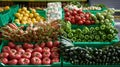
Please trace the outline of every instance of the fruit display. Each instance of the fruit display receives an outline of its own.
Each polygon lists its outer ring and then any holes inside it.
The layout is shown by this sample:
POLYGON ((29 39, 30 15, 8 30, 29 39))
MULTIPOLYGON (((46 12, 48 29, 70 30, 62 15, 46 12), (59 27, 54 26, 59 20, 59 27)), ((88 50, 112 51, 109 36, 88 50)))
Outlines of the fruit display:
POLYGON ((106 23, 110 23, 114 22, 114 15, 113 17, 114 10, 111 9, 105 10, 102 12, 96 14, 92 14, 88 12, 83 12, 81 9, 77 10, 76 9, 70 10, 68 8, 64 8, 65 14, 65 19, 66 21, 70 21, 72 24, 85 25, 91 25, 96 23, 96 24, 100 23, 105 24, 106 23))
POLYGON ((13 21, 19 24, 34 24, 39 22, 44 21, 44 18, 39 15, 40 14, 36 12, 36 10, 31 8, 30 11, 25 7, 22 8, 21 7, 15 15, 16 19, 13 21))
POLYGON ((74 42, 110 42, 115 39, 115 38, 118 33, 117 29, 109 23, 103 24, 104 25, 95 26, 91 27, 93 26, 86 27, 88 26, 84 26, 81 28, 72 29, 71 26, 72 26, 70 22, 66 21, 67 22, 61 21, 62 25, 63 23, 61 31, 63 32, 63 36, 70 39, 74 42))
POLYGON ((39 44, 35 43, 37 44, 23 43, 25 44, 16 44, 12 42, 9 42, 8 45, 4 46, 3 45, 2 52, 0 54, 0 62, 4 63, 2 64, 15 65, 17 64, 22 65, 27 65, 29 64, 36 65, 40 64, 38 65, 42 64, 45 65, 49 65, 53 63, 61 61, 60 60, 60 55, 59 50, 60 42, 56 40, 56 41, 53 42, 51 41, 44 43, 46 42, 43 42, 39 44))
POLYGON ((81 10, 82 9, 76 10, 77 9, 70 10, 66 8, 64 8, 65 14, 65 20, 68 21, 69 21, 73 24, 84 25, 88 25, 95 24, 95 21, 91 19, 91 14, 87 12, 86 13, 81 10))
POLYGON ((11 10, 9 6, 7 6, 4 8, 0 8, 0 12, 4 10, 10 9, 10 12, 5 14, 8 17, 1 17, 7 20, 7 18, 9 22, 5 24, 0 24, 3 27, 0 27, 0 32, 1 36, 0 40, 2 41, 0 47, 0 67, 12 67, 16 66, 25 67, 35 67, 33 66, 42 67, 50 67, 54 66, 65 67, 65 66, 70 67, 77 67, 75 66, 86 67, 84 65, 97 67, 96 65, 104 65, 99 67, 105 67, 108 65, 116 65, 120 66, 120 43, 116 43, 119 41, 118 35, 118 31, 115 27, 115 23, 113 13, 114 15, 114 10, 107 8, 104 7, 104 5, 93 6, 83 5, 79 2, 74 2, 70 3, 66 6, 64 6, 64 4, 60 2, 40 2, 44 4, 40 4, 36 2, 38 4, 32 5, 35 3, 31 1, 31 5, 30 3, 23 5, 24 4, 12 6, 11 10), (44 5, 41 7, 34 7, 39 5, 44 5), (33 5, 33 8, 29 7, 33 5), (28 6, 25 5, 30 5, 28 6))
POLYGON ((47 6, 47 21, 52 21, 60 19, 62 19, 62 7, 61 9, 62 5, 61 7, 61 2, 54 2, 56 3, 52 2, 54 3, 48 3, 47 6))
MULTIPOLYGON (((66 62, 70 62, 71 64, 78 65, 104 65, 115 64, 119 64, 120 62, 120 55, 119 57, 120 53, 120 46, 118 45, 115 46, 115 45, 108 46, 101 48, 84 47, 75 46, 71 45, 72 46, 68 46, 67 47, 68 43, 65 43, 63 39, 61 45, 61 53, 63 57, 65 63, 66 62)), ((67 42, 71 43, 68 41, 67 41, 67 42)))
POLYGON ((2 12, 6 10, 9 10, 11 8, 8 6, 4 6, 6 7, 0 7, 0 12, 2 12))
POLYGON ((35 26, 32 25, 28 25, 30 26, 26 27, 25 31, 23 26, 18 27, 13 23, 11 23, 4 27, 2 27, 2 35, 6 41, 7 40, 14 42, 30 42, 28 43, 33 42, 39 42, 46 41, 47 42, 48 41, 57 40, 59 35, 60 35, 60 30, 59 32, 60 26, 58 21, 54 21, 49 23, 47 22, 40 23, 33 25, 35 26))
POLYGON ((96 13, 96 16, 95 14, 91 14, 92 19, 94 20, 96 24, 103 24, 110 23, 114 22, 114 18, 113 13, 114 15, 114 10, 113 9, 110 9, 106 10, 102 11, 104 12, 96 13))

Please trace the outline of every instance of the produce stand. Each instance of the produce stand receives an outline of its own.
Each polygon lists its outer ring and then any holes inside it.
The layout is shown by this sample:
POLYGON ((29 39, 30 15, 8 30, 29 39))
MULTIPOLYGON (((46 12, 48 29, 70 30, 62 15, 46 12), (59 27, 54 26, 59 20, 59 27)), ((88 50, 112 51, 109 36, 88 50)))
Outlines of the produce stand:
POLYGON ((116 21, 113 15, 115 14, 115 10, 108 7, 102 4, 100 4, 90 5, 90 4, 89 0, 37 0, 0 0, 0 43, 1 41, 0 48, 0 67, 53 67, 120 67, 120 50, 119 29, 117 25, 116 21))

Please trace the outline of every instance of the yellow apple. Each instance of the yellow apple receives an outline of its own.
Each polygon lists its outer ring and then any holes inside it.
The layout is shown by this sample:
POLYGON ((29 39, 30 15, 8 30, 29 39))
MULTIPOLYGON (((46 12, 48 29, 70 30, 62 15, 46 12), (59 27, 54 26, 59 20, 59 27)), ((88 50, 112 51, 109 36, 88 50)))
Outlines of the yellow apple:
POLYGON ((3 8, 0 8, 0 12, 4 11, 3 8))
POLYGON ((18 19, 13 20, 16 22, 20 22, 20 20, 18 19))
POLYGON ((29 18, 25 16, 21 19, 24 21, 25 21, 29 18))
POLYGON ((36 10, 34 9, 30 10, 33 12, 31 13, 36 13, 36 10))
POLYGON ((36 18, 37 21, 40 21, 41 19, 38 15, 36 18))
POLYGON ((15 16, 15 17, 19 18, 17 17, 20 17, 20 13, 16 13, 15 16))
POLYGON ((29 17, 29 14, 27 13, 25 13, 24 16, 29 17))
POLYGON ((5 6, 4 9, 5 10, 7 10, 11 8, 9 6, 5 6))
POLYGON ((30 19, 31 18, 34 16, 31 12, 29 15, 30 19))
POLYGON ((39 13, 34 13, 35 18, 36 17, 39 16, 39 13))
POLYGON ((27 11, 27 8, 25 7, 22 8, 23 11, 27 11))
POLYGON ((21 13, 22 9, 21 8, 17 11, 20 13, 21 13))

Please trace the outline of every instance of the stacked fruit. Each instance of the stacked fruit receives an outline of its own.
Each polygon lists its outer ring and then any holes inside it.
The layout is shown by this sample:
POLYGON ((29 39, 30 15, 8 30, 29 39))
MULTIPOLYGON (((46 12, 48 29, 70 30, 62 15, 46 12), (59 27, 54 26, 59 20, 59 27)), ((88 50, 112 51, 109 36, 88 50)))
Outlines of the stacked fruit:
POLYGON ((30 11, 29 10, 28 11, 26 7, 21 8, 18 10, 18 13, 15 14, 16 19, 15 20, 16 23, 18 23, 18 24, 34 24, 34 23, 37 23, 41 21, 44 21, 44 18, 39 15, 39 13, 37 13, 35 9, 30 9, 30 11), (30 12, 31 11, 31 12, 30 12))
POLYGON ((22 46, 21 44, 17 45, 15 43, 11 42, 10 41, 6 47, 5 45, 2 49, 2 52, 0 54, 0 62, 4 63, 5 64, 14 65, 18 64, 23 65, 24 63, 24 65, 28 64, 32 64, 36 65, 39 64, 43 64, 47 65, 51 64, 55 62, 59 62, 60 61, 59 48, 58 48, 60 44, 59 41, 53 41, 55 42, 50 41, 48 42, 42 42, 41 44, 37 44, 33 45, 34 44, 24 43, 22 46))
POLYGON ((79 9, 80 10, 72 9, 74 10, 70 10, 66 8, 64 8, 65 14, 65 19, 66 21, 70 21, 72 24, 85 25, 90 25, 95 23, 95 21, 91 19, 91 14, 90 13, 86 13, 79 9))
POLYGON ((96 13, 96 15, 92 14, 91 13, 91 18, 96 21, 94 22, 97 24, 103 24, 110 23, 114 22, 114 18, 113 13, 114 15, 114 10, 112 9, 107 9, 109 10, 104 10, 104 11, 100 13, 96 13))
POLYGON ((1 8, 3 7, 0 7, 0 12, 7 10, 11 9, 10 8, 9 6, 4 6, 6 7, 1 8))
POLYGON ((46 22, 42 23, 38 23, 34 25, 35 26, 29 25, 30 26, 26 27, 26 29, 23 27, 18 27, 13 23, 8 24, 7 26, 3 27, 2 27, 1 31, 2 29, 2 35, 6 41, 7 40, 14 42, 30 42, 28 43, 35 42, 39 42, 46 41, 46 42, 50 40, 57 40, 60 33, 59 28, 60 30, 60 26, 58 22, 59 21, 54 21, 49 23, 46 22))
POLYGON ((70 39, 75 42, 97 42, 95 41, 103 42, 107 41, 108 42, 112 41, 114 38, 115 40, 115 38, 118 33, 117 29, 109 23, 104 24, 100 25, 99 25, 95 27, 88 26, 79 28, 71 29, 71 25, 72 26, 70 22, 68 22, 62 21, 61 24, 62 24, 62 28, 63 36, 70 39))
POLYGON ((76 46, 69 46, 68 48, 68 43, 69 45, 68 41, 65 45, 65 43, 61 44, 61 53, 65 62, 69 62, 73 64, 79 65, 80 64, 89 64, 87 65, 93 64, 91 65, 95 64, 94 65, 98 64, 102 65, 111 64, 120 64, 120 46, 109 46, 101 48, 96 48, 88 47, 84 48, 76 46))

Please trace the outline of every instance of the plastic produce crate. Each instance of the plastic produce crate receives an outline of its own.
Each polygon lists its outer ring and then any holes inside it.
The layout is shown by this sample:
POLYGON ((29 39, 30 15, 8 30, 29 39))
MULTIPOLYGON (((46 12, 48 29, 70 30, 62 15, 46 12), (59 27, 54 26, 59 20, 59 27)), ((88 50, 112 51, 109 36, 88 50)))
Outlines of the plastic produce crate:
MULTIPOLYGON (((83 10, 83 12, 89 12, 93 14, 95 14, 99 12, 101 12, 107 9, 108 8, 103 8, 100 10, 83 10)), ((64 15, 65 15, 64 9, 62 9, 62 19, 64 19, 64 15)))
MULTIPOLYGON (((102 65, 98 64, 95 65, 94 63, 93 65, 91 64, 92 65, 84 64, 78 65, 72 64, 69 62, 65 62, 63 58, 62 57, 62 61, 63 67, 120 67, 120 64, 113 64, 109 65, 111 64, 106 65, 102 65)), ((102 46, 108 46, 106 45, 99 45, 100 44, 103 44, 99 42, 98 43, 99 44, 98 45, 96 45, 94 44, 97 44, 97 43, 90 42, 89 43, 91 44, 87 45, 82 45, 84 44, 79 45, 73 44, 76 46, 85 47, 91 45, 91 47, 95 48, 93 47, 100 48, 102 46)), ((85 42, 84 41, 84 43, 85 43, 85 42)), ((87 42, 87 44, 88 44, 88 43, 87 42)), ((109 44, 110 44, 110 43, 109 42, 109 44)), ((111 43, 111 45, 112 45, 112 44, 111 43)))
POLYGON ((100 10, 82 10, 85 12, 89 12, 93 14, 97 14, 95 13, 101 12, 105 10, 107 10, 107 8, 103 8, 100 10))
MULTIPOLYGON (((60 62, 54 63, 50 65, 6 65, 0 62, 0 67, 57 67, 55 66, 60 67, 61 67, 61 60, 60 58, 60 62)), ((0 46, 0 53, 1 53, 3 46, 7 45, 9 41, 4 40, 4 42, 3 40, 0 46)), ((21 43, 15 43, 18 44, 23 44, 21 43)))
MULTIPOLYGON (((103 12, 101 11, 106 10, 106 8, 102 8, 102 10, 83 10, 83 12, 89 12, 95 15, 96 15, 97 12, 103 12)), ((63 8, 62 11, 62 19, 64 19, 65 13, 63 8)), ((113 21, 112 23, 113 27, 115 25, 115 21, 113 21)), ((79 25, 75 25, 71 24, 74 26, 78 26, 79 25)))
MULTIPOLYGON (((20 7, 19 5, 15 5, 14 7, 13 5, 11 11, 12 9, 11 13, 11 17, 13 23, 15 19, 15 18, 14 14, 17 13, 20 7)), ((36 10, 37 14, 38 12, 40 16, 46 19, 46 10, 36 10)), ((17 26, 28 26, 28 24, 18 24, 16 23, 17 26)))
POLYGON ((17 13, 18 9, 20 8, 19 5, 13 5, 15 6, 11 6, 11 12, 10 17, 12 21, 12 23, 15 18, 14 14, 17 13))
POLYGON ((116 38, 110 42, 73 42, 76 46, 80 46, 83 47, 87 46, 92 47, 101 47, 114 44, 115 43, 119 42, 119 37, 117 35, 116 38))
POLYGON ((63 62, 63 67, 120 67, 120 65, 72 65, 71 63, 67 62, 63 62))
POLYGON ((37 13, 39 13, 39 15, 45 18, 46 18, 46 11, 44 10, 36 10, 37 13))
POLYGON ((9 16, 10 18, 10 14, 11 10, 7 10, 5 11, 0 13, 0 27, 6 25, 10 20, 9 16))
MULTIPOLYGON (((86 46, 99 47, 112 44, 119 42, 119 37, 117 36, 116 35, 115 39, 110 42, 73 42, 75 45, 86 46)), ((72 25, 72 29, 80 28, 81 29, 86 26, 82 25, 72 25)), ((90 25, 86 27, 90 28, 88 27, 95 27, 100 25, 90 25)), ((112 24, 114 27, 114 22, 112 24)))
MULTIPOLYGON (((86 27, 90 28, 88 27, 96 27, 101 25, 97 24, 89 25, 84 25, 72 24, 72 29, 80 28, 81 29, 86 26, 86 27)), ((110 24, 113 26, 115 26, 115 22, 114 21, 110 24)))

